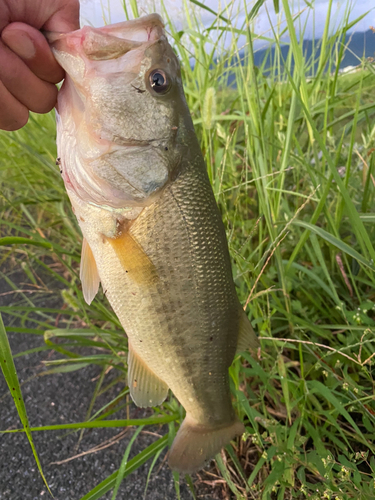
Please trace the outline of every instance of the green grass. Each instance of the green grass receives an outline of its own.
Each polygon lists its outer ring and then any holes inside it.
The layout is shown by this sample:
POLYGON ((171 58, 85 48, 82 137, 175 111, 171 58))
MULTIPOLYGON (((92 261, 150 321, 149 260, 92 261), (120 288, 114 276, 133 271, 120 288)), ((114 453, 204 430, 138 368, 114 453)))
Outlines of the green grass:
MULTIPOLYGON (((375 498, 375 413, 373 372, 375 333, 375 154, 375 67, 368 61, 359 61, 361 70, 351 74, 340 74, 334 67, 347 50, 342 42, 349 27, 348 16, 336 33, 329 35, 327 19, 320 57, 316 51, 307 62, 295 32, 300 17, 292 17, 286 0, 278 2, 286 14, 286 22, 262 38, 276 38, 277 56, 268 76, 252 65, 254 34, 252 20, 258 5, 246 11, 246 1, 240 7, 248 22, 234 28, 228 20, 237 14, 224 9, 209 28, 203 28, 193 2, 184 4, 188 28, 178 33, 162 8, 162 14, 181 61, 186 94, 213 187, 226 226, 238 294, 260 336, 262 349, 257 360, 246 354, 235 359, 230 371, 234 404, 246 427, 246 434, 218 456, 213 473, 224 477, 226 483, 198 484, 198 490, 220 498, 279 500, 292 498, 367 499, 375 498), (291 41, 291 52, 281 73, 280 36, 287 33, 291 41), (244 65, 236 64, 238 37, 246 35, 244 65), (236 87, 227 88, 228 64, 235 75, 236 87), (318 58, 318 68, 312 78, 306 78, 318 58), (224 54, 217 62, 216 50, 224 54), (292 54, 296 65, 292 72, 292 54)), ((32 117, 28 126, 15 133, 0 132, 1 231, 0 263, 7 271, 2 277, 13 289, 12 272, 21 270, 34 293, 16 292, 12 306, 0 306, 0 312, 7 315, 6 331, 44 335, 46 348, 60 352, 59 359, 45 363, 50 373, 78 370, 93 362, 102 368, 85 423, 72 423, 73 429, 118 425, 148 426, 161 421, 169 423, 169 434, 129 460, 130 443, 119 470, 80 499, 100 499, 107 491, 117 491, 120 481, 147 460, 153 458, 151 470, 160 454, 166 451, 184 414, 174 398, 155 409, 153 417, 137 421, 116 421, 116 413, 126 407, 127 388, 93 415, 94 399, 119 381, 125 381, 127 344, 118 321, 101 292, 89 308, 84 302, 79 281, 80 234, 55 163, 55 122, 52 114, 32 117), (61 308, 49 309, 40 305, 51 292, 38 277, 41 272, 59 283, 53 292, 60 300, 61 308), (111 384, 107 383, 106 368, 111 365, 119 374, 111 384), (58 315, 60 328, 54 327, 58 315), (24 327, 26 320, 33 328, 24 327)), ((46 422, 44 427, 27 429, 27 418, 24 406, 15 402, 31 444, 32 433, 55 428, 46 422)), ((0 328, 0 352, 11 355, 3 332, 0 328)), ((127 15, 136 14, 136 2, 130 2, 127 15)), ((15 379, 1 364, 9 385, 15 379)), ((209 482, 215 478, 202 472, 199 478, 209 482)), ((179 477, 175 476, 177 499, 179 477)))

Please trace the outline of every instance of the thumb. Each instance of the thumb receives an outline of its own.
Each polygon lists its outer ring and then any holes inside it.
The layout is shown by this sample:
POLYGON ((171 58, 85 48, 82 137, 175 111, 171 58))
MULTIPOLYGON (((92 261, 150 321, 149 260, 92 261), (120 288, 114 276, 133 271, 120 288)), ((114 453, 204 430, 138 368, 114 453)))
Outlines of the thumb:
POLYGON ((64 72, 55 59, 49 46, 47 41, 40 31, 26 24, 17 22, 9 25, 4 29, 1 35, 2 41, 17 55, 18 55, 36 76, 45 81, 52 83, 56 83, 62 80, 64 76, 64 72))

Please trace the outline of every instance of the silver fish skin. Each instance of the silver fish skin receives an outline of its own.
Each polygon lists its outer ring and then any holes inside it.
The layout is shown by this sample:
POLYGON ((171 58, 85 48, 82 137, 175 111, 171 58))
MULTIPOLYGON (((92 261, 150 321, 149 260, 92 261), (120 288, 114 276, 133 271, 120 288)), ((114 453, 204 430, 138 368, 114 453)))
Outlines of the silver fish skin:
POLYGON ((57 141, 63 179, 83 236, 81 275, 84 297, 89 304, 97 292, 100 282, 129 339, 128 374, 129 391, 135 403, 141 407, 160 405, 167 396, 169 387, 186 411, 186 417, 177 434, 169 454, 169 465, 180 473, 191 473, 200 469, 234 437, 243 433, 244 429, 232 407, 228 370, 237 351, 258 347, 257 338, 239 302, 234 286, 225 231, 207 174, 205 165, 184 95, 179 62, 168 42, 160 15, 153 15, 97 29, 88 27, 68 34, 49 33, 48 37, 56 58, 68 74, 58 97, 57 114, 57 141))

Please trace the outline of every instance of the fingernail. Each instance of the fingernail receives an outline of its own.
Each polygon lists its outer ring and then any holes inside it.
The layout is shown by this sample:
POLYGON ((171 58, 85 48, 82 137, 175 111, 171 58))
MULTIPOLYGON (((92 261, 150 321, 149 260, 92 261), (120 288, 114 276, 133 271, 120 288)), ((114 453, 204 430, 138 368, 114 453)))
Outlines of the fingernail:
POLYGON ((30 59, 36 55, 36 49, 33 42, 29 36, 24 31, 18 30, 8 30, 3 34, 2 38, 6 45, 15 53, 19 56, 24 59, 30 59))

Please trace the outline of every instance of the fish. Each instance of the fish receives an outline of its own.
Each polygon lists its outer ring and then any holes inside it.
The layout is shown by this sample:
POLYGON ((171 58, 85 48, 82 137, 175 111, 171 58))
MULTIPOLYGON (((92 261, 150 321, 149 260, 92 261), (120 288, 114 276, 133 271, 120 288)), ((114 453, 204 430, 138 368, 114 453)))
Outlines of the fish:
POLYGON ((56 58, 66 73, 56 107, 58 156, 63 180, 83 237, 80 273, 84 298, 90 305, 101 285, 128 338, 128 386, 132 400, 140 407, 159 406, 167 397, 170 389, 187 413, 169 451, 168 461, 171 468, 180 473, 193 473, 201 469, 230 441, 244 432, 245 428, 233 409, 228 370, 237 352, 249 349, 256 351, 260 344, 235 290, 225 229, 212 189, 184 93, 179 61, 167 39, 162 18, 156 13, 136 19, 98 28, 86 26, 69 34, 50 33, 46 35, 56 58))

